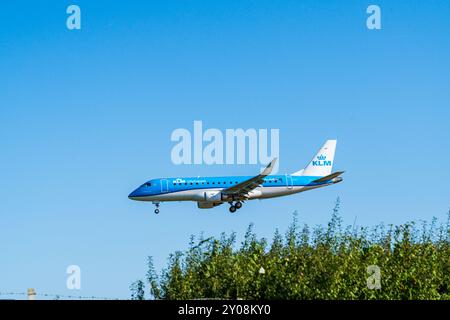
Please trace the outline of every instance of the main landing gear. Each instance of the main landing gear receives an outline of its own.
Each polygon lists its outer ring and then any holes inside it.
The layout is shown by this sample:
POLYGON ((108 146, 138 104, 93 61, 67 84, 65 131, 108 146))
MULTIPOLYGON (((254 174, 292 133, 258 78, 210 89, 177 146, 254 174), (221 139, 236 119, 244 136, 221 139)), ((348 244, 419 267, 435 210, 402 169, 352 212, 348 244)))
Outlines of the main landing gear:
POLYGON ((156 213, 154 214, 159 214, 159 207, 160 203, 158 202, 154 202, 155 206, 156 207, 154 211, 156 213))
POLYGON ((234 204, 234 206, 232 202, 228 202, 230 203, 230 206, 229 211, 232 213, 236 212, 236 210, 241 208, 242 206, 242 202, 238 201, 234 204))

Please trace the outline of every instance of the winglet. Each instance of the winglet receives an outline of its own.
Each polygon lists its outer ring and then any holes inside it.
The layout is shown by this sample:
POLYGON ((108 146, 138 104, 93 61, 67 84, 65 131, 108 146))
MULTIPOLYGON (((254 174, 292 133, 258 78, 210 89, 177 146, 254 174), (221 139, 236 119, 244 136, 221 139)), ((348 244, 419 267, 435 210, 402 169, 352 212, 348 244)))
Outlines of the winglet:
POLYGON ((277 158, 274 158, 267 166, 262 172, 261 175, 264 176, 270 175, 270 174, 272 171, 273 167, 274 167, 277 160, 277 158))

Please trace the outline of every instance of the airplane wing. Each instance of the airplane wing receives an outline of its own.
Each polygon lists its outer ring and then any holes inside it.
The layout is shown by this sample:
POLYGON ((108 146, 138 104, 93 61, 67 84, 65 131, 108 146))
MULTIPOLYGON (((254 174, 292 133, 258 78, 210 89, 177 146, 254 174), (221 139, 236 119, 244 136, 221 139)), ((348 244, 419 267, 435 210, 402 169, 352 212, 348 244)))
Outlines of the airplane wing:
POLYGON ((245 198, 245 195, 262 184, 264 180, 264 178, 270 174, 278 158, 274 158, 260 174, 226 189, 222 190, 222 193, 228 195, 245 198))
POLYGON ((311 182, 323 182, 334 179, 335 178, 344 173, 344 171, 339 171, 323 177, 315 180, 311 182))

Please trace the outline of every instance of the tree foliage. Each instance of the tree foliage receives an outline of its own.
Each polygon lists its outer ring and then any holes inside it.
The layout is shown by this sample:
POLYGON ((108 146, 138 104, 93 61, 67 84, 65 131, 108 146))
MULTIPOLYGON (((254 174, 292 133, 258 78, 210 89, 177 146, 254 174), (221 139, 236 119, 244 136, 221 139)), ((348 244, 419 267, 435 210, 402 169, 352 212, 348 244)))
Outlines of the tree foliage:
POLYGON ((352 226, 343 229, 339 211, 339 200, 333 211, 332 218, 326 227, 318 226, 312 229, 307 225, 299 226, 296 212, 292 223, 283 237, 277 229, 270 244, 266 239, 258 239, 250 225, 240 246, 236 246, 236 234, 227 235, 223 234, 218 238, 198 239, 191 237, 189 249, 184 252, 176 252, 170 256, 167 267, 159 275, 154 271, 152 259, 149 257, 147 279, 152 297, 158 299, 198 299, 202 298, 243 299, 450 299, 450 211, 447 223, 438 226, 435 218, 429 225, 425 222, 419 224, 412 222, 397 226, 388 226, 380 225, 372 229, 352 226), (380 269, 380 289, 369 288, 368 280, 372 275, 367 268, 374 265, 380 269))
POLYGON ((131 295, 131 299, 134 300, 145 300, 145 285, 143 281, 141 280, 137 280, 130 285, 131 295))

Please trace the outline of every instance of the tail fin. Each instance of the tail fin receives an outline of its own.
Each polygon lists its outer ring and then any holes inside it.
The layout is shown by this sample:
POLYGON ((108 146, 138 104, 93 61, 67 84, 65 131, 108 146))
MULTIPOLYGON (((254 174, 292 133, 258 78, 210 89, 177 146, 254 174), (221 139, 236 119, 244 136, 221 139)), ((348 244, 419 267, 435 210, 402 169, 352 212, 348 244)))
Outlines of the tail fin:
POLYGON ((331 174, 334 158, 337 140, 327 140, 326 142, 311 161, 306 168, 294 173, 291 175, 318 176, 326 176, 331 174))

